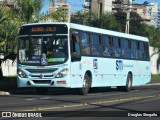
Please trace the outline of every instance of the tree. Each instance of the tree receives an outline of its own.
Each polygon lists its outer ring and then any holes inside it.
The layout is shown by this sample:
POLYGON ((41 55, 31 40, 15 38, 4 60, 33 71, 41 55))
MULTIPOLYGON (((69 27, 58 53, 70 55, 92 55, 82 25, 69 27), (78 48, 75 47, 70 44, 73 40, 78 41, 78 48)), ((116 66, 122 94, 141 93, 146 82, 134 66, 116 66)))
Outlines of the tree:
POLYGON ((16 6, 14 10, 18 13, 19 13, 20 18, 25 22, 28 23, 35 22, 39 21, 36 19, 37 17, 40 18, 41 14, 40 16, 40 12, 46 1, 51 2, 54 4, 54 0, 15 0, 16 2, 16 6))
MULTIPOLYGON (((8 15, 5 14, 5 10, 3 6, 0 6, 0 23, 3 23, 6 19, 7 21, 8 15)), ((0 30, 0 53, 4 53, 4 43, 5 45, 3 38, 2 40, 3 37, 3 35, 0 30)), ((0 58, 0 76, 2 79, 2 70, 1 65, 2 61, 0 58)), ((1 30, 1 25, 0 28, 1 30)))
POLYGON ((121 31, 121 29, 119 25, 115 19, 115 18, 111 13, 107 13, 107 12, 99 16, 97 13, 91 12, 92 13, 86 12, 79 12, 81 11, 77 12, 77 13, 72 15, 71 18, 71 22, 79 24, 83 24, 86 25, 100 28, 104 29, 108 29, 117 31, 121 31))
POLYGON ((32 22, 33 22, 34 18, 32 17, 35 16, 38 14, 39 14, 39 13, 43 6, 43 1, 41 0, 16 0, 16 5, 15 12, 16 10, 18 14, 19 13, 21 19, 27 23, 32 22))
MULTIPOLYGON (((17 36, 20 25, 20 20, 16 18, 16 15, 13 15, 13 13, 11 9, 6 6, 1 6, 0 9, 1 13, 2 13, 0 17, 1 22, 0 23, 0 46, 1 50, 0 52, 4 53, 4 62, 6 59, 10 59, 15 60, 16 58, 16 50, 17 36)), ((2 71, 0 67, 0 75, 2 78, 2 71)), ((0 60, 0 65, 1 67, 2 60, 0 60)))
MULTIPOLYGON (((67 14, 64 14, 64 11, 62 7, 59 8, 55 11, 54 11, 48 15, 47 14, 47 19, 51 19, 52 21, 63 22, 67 22, 67 14)), ((67 10, 67 9, 66 8, 66 10, 67 10)))
POLYGON ((94 26, 100 28, 112 30, 117 31, 122 31, 119 23, 117 23, 117 22, 114 15, 108 12, 107 12, 103 14, 98 17, 92 21, 91 22, 91 26, 94 26))
MULTIPOLYGON (((131 12, 130 15, 130 20, 129 18, 130 24, 129 30, 130 32, 128 33, 136 35, 144 36, 145 26, 148 26, 144 23, 143 23, 144 21, 141 17, 140 15, 135 12, 131 12)), ((125 12, 120 11, 120 12, 115 13, 114 15, 116 19, 116 20, 120 25, 121 30, 122 28, 122 32, 125 32, 126 26, 126 19, 127 13, 125 12)))
MULTIPOLYGON (((4 60, 9 59, 15 60, 16 58, 16 54, 17 42, 18 32, 21 24, 32 22, 34 22, 35 15, 39 14, 44 2, 43 0, 15 0, 16 2, 16 7, 12 8, 13 7, 7 7, 7 3, 6 5, 7 0, 6 0, 2 6, 0 6, 0 52, 3 52, 5 57, 4 60)), ((1 68, 0 69, 0 76, 2 76, 1 68)), ((0 66, 1 66, 2 60, 0 60, 0 66)), ((53 1, 55 0, 51 0, 49 1, 53 1)))

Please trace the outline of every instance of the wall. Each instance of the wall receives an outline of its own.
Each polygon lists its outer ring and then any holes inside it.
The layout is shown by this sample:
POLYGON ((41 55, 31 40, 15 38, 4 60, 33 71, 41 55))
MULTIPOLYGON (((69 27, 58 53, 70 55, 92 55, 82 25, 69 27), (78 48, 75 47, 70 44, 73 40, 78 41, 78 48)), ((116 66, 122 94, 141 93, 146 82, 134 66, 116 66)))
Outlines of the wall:
POLYGON ((153 47, 149 47, 151 48, 149 49, 151 58, 150 57, 151 65, 151 73, 154 74, 158 74, 158 66, 160 63, 160 54, 155 54, 153 56, 153 53, 155 53, 156 49, 155 51, 153 47))
POLYGON ((3 62, 1 66, 2 66, 2 70, 3 76, 15 76, 16 75, 17 67, 16 62, 14 62, 11 60, 7 59, 7 60, 3 62))

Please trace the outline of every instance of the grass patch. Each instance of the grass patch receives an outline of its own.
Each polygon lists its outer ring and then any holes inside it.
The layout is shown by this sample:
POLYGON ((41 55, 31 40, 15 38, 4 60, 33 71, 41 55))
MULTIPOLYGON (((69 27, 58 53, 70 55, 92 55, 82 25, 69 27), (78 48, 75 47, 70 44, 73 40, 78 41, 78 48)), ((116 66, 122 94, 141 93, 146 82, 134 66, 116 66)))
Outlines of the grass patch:
POLYGON ((151 81, 152 82, 160 82, 160 75, 156 74, 152 74, 151 81))

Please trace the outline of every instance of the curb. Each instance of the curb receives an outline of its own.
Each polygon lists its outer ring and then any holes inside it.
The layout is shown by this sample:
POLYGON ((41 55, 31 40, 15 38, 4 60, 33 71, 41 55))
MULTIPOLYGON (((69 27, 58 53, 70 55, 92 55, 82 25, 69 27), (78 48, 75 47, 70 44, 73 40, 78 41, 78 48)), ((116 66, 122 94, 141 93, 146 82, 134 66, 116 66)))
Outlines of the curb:
POLYGON ((147 84, 142 86, 153 86, 160 85, 160 83, 151 83, 147 84))

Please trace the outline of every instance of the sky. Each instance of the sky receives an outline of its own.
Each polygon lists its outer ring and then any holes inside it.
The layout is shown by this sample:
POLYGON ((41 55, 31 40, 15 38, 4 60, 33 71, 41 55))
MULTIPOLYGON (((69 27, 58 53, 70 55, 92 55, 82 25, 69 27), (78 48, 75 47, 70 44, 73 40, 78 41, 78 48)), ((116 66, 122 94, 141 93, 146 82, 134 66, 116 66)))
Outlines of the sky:
MULTIPOLYGON (((70 2, 71 8, 71 13, 78 11, 83 9, 82 5, 84 4, 84 0, 66 0, 69 4, 70 2)), ((141 4, 145 2, 145 1, 152 2, 158 2, 159 9, 160 7, 160 0, 134 0, 134 3, 138 3, 141 4)), ((48 11, 48 5, 46 5, 50 2, 46 2, 44 8, 43 7, 42 12, 44 12, 48 11)))

